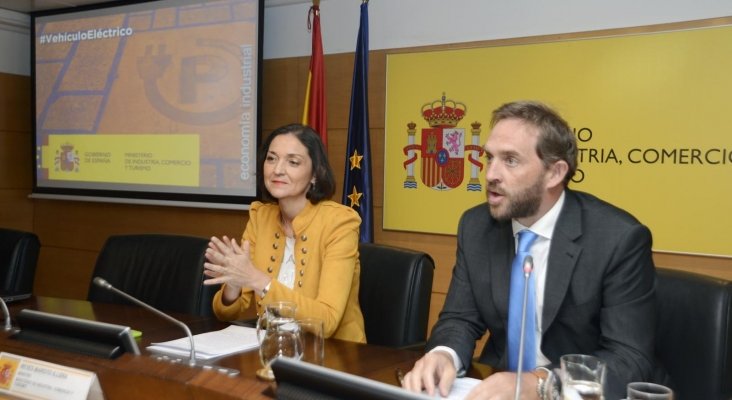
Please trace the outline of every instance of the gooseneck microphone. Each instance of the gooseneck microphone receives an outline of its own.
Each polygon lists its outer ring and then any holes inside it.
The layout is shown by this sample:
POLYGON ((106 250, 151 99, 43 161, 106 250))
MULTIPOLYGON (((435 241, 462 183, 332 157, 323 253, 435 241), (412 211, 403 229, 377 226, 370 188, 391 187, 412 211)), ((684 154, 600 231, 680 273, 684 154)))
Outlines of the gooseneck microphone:
POLYGON ((533 268, 533 259, 531 255, 525 257, 523 264, 524 280, 525 278, 523 296, 522 312, 520 328, 519 348, 518 361, 516 373, 517 374, 516 379, 514 399, 519 400, 520 396, 521 377, 523 370, 523 363, 524 343, 526 331, 526 312, 528 297, 529 278, 533 268))
POLYGON ((9 331, 12 329, 10 313, 4 300, 1 296, 0 299, 0 305, 2 308, 4 319, 4 326, 3 330, 5 331, 9 331))
POLYGON ((94 284, 107 290, 109 290, 156 314, 181 327, 186 333, 190 341, 190 351, 189 366, 196 366, 196 360, 193 335, 188 327, 182 322, 159 310, 124 292, 114 287, 104 279, 100 277, 95 277, 93 280, 94 284))

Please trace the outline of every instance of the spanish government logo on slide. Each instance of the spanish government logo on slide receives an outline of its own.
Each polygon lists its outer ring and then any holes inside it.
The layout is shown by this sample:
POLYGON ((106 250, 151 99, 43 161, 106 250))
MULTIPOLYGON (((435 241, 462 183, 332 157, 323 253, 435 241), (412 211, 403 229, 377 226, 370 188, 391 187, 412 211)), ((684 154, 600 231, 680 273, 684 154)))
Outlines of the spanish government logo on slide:
POLYGON ((421 129, 421 144, 415 144, 416 129, 417 124, 411 121, 407 125, 408 145, 402 149, 407 158, 403 165, 406 170, 407 174, 403 187, 407 189, 416 189, 418 184, 414 176, 414 164, 418 157, 416 152, 421 152, 421 180, 424 185, 438 191, 446 191, 459 187, 464 180, 465 158, 466 153, 470 164, 470 178, 467 185, 467 191, 482 191, 478 175, 484 166, 479 160, 483 153, 483 149, 480 145, 480 131, 481 123, 476 121, 471 124, 471 144, 466 144, 466 136, 465 129, 456 127, 466 114, 467 108, 465 104, 448 99, 443 92, 442 98, 423 105, 421 111, 423 117, 430 127, 421 129))
POLYGON ((80 159, 78 150, 75 150, 73 145, 67 142, 61 145, 59 149, 56 150, 56 154, 54 160, 55 171, 60 171, 79 172, 80 159))

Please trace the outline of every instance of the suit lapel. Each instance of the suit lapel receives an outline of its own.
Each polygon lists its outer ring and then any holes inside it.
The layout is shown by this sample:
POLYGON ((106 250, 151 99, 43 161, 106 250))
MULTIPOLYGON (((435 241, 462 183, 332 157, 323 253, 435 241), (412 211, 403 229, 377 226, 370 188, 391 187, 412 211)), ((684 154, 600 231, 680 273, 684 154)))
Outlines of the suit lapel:
POLYGON ((546 332, 547 328, 552 324, 565 297, 576 265, 583 248, 575 243, 582 234, 582 219, 581 208, 572 191, 566 190, 565 202, 561 211, 555 227, 548 259, 548 267, 546 279, 542 320, 542 332, 546 332))

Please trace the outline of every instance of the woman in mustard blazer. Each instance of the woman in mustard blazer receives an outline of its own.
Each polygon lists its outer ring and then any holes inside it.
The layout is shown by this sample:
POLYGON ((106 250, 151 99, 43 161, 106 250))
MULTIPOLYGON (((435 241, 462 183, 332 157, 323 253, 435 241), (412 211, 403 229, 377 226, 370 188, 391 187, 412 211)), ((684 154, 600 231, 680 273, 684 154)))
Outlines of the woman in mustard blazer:
POLYGON ((277 301, 290 301, 297 304, 297 318, 316 318, 324 320, 324 336, 358 342, 366 342, 363 318, 358 301, 360 266, 358 249, 361 218, 353 209, 329 200, 335 192, 335 181, 321 140, 311 127, 295 124, 276 129, 264 141, 258 157, 258 183, 264 202, 253 202, 249 211, 249 220, 239 245, 234 239, 212 237, 206 255, 205 274, 209 277, 204 284, 223 284, 213 299, 213 309, 218 318, 224 320, 241 319, 252 302, 256 303, 258 313, 262 313, 262 305, 277 301))

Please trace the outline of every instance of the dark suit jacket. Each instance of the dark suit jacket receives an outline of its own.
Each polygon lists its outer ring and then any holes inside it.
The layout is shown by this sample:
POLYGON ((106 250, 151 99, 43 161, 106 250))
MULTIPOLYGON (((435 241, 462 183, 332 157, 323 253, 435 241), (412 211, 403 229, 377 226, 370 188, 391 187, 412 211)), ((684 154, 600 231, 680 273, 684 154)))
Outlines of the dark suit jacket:
MULTIPOLYGON (((566 190, 565 201, 557 221, 549 251, 542 322, 542 352, 558 367, 560 355, 572 353, 593 354, 606 361, 608 367, 605 390, 605 399, 615 400, 625 396, 627 382, 649 381, 653 375, 655 331, 655 271, 651 251, 652 240, 650 231, 630 214, 589 194, 566 190)), ((476 341, 488 330, 490 337, 478 360, 499 369, 507 369, 506 346, 510 269, 515 247, 510 221, 498 222, 491 217, 486 203, 465 211, 459 223, 456 263, 444 307, 430 337, 427 350, 442 344, 455 350, 466 367, 470 365, 476 341)))

